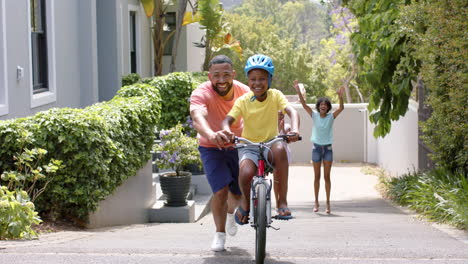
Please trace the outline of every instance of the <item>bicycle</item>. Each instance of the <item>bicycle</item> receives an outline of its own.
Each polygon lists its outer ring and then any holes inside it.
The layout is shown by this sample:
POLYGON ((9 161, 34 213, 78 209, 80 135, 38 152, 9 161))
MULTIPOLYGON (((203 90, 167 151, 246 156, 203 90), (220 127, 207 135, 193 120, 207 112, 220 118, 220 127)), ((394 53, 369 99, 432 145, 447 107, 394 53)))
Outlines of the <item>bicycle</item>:
MULTIPOLYGON (((258 160, 257 175, 253 177, 250 190, 250 198, 249 225, 256 230, 255 257, 257 264, 263 264, 265 258, 266 236, 266 228, 278 229, 271 226, 272 221, 271 210, 271 190, 272 186, 271 179, 267 179, 268 174, 273 170, 272 166, 264 156, 265 149, 269 149, 274 144, 278 142, 285 141, 292 135, 280 135, 266 142, 256 143, 241 137, 235 137, 234 140, 235 148, 239 149, 249 146, 258 146, 259 150, 258 160)), ((300 136, 298 140, 302 140, 300 136)))

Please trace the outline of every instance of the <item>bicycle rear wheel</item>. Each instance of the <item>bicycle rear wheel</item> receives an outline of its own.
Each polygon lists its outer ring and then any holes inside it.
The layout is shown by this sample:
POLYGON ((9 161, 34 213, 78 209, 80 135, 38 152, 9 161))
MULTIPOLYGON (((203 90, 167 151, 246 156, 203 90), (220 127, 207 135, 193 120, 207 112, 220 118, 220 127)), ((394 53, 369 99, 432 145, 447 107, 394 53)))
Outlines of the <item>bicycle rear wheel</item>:
POLYGON ((256 233, 256 251, 255 256, 256 260, 256 264, 263 264, 265 258, 266 236, 267 219, 266 216, 266 203, 267 205, 266 196, 266 184, 257 184, 257 202, 255 207, 256 233))

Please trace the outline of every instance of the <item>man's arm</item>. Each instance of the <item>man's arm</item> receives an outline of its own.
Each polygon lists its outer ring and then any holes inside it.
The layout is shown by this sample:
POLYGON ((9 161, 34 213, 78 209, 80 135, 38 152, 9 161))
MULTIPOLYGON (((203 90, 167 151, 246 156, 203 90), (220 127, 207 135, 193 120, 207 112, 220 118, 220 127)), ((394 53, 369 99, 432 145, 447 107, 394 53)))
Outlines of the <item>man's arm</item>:
POLYGON ((208 139, 212 143, 216 145, 219 149, 223 148, 226 142, 229 142, 229 134, 224 131, 213 131, 209 125, 206 119, 207 113, 201 110, 193 110, 190 112, 194 127, 201 136, 208 139))

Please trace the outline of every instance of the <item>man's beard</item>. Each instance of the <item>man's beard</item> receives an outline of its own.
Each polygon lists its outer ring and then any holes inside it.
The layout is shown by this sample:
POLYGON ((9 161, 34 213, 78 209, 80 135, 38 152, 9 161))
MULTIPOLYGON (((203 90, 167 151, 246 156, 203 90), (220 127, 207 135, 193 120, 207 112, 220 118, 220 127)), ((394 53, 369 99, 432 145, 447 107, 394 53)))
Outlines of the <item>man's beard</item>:
POLYGON ((223 92, 219 91, 217 86, 212 83, 212 86, 215 91, 218 95, 223 96, 227 95, 231 90, 233 85, 232 83, 227 85, 227 89, 224 91, 223 92))

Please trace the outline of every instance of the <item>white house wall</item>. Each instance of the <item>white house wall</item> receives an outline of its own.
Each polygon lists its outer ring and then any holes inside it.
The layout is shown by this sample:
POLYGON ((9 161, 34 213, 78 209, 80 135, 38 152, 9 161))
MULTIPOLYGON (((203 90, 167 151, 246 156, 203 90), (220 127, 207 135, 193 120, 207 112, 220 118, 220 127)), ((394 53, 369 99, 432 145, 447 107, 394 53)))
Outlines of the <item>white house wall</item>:
MULTIPOLYGON (((375 163, 386 170, 389 173, 394 176, 401 175, 418 169, 418 104, 414 101, 410 100, 409 108, 404 117, 402 117, 397 121, 393 121, 391 127, 391 132, 383 138, 375 139, 370 133, 369 140, 369 162, 375 163)), ((369 123, 368 123, 369 127, 368 130, 372 132, 374 125, 369 123)))
MULTIPOLYGON (((345 104, 345 108, 338 118, 334 121, 334 145, 333 143, 334 160, 338 162, 363 162, 365 155, 364 149, 365 139, 365 113, 359 111, 367 106, 364 104, 345 104)), ((298 112, 300 116, 300 132, 303 140, 297 143, 290 144, 293 162, 307 163, 310 162, 312 153, 312 144, 310 140, 313 124, 312 119, 300 104, 293 104, 294 107, 298 112)), ((315 109, 315 105, 309 104, 311 108, 315 109)), ((333 109, 336 109, 337 105, 333 105, 333 109)))
POLYGON ((195 24, 190 24, 186 26, 187 30, 187 40, 183 42, 187 45, 186 50, 186 55, 185 57, 187 61, 187 71, 194 72, 198 72, 202 70, 203 63, 205 55, 205 51, 204 48, 199 48, 194 46, 192 42, 199 42, 204 35, 206 31, 199 29, 200 25, 197 23, 193 23, 195 24))
MULTIPOLYGON (((176 62, 176 71, 198 72, 201 71, 205 52, 203 48, 198 48, 194 46, 193 42, 200 42, 201 38, 205 33, 205 31, 201 29, 199 23, 193 23, 182 27, 177 53, 176 62)), ((170 72, 171 56, 163 56, 163 66, 162 73, 166 74, 170 72)), ((177 5, 170 5, 167 11, 170 12, 177 12, 177 5)), ((191 11, 189 3, 186 11, 191 11)), ((171 45, 173 43, 168 43, 171 45)))
POLYGON ((5 65, 6 80, 5 84, 8 97, 8 114, 0 116, 0 119, 8 119, 27 116, 54 107, 73 107, 78 108, 88 105, 97 101, 97 73, 95 40, 96 36, 95 13, 94 14, 96 0, 47 0, 47 9, 49 47, 53 47, 53 51, 49 51, 49 82, 53 90, 53 98, 45 103, 35 99, 43 95, 32 95, 31 50, 30 41, 29 0, 18 0, 14 1, 2 0, 5 10, 5 16, 1 18, 5 23, 5 50, 7 55, 0 64, 5 65), (17 81, 17 67, 23 69, 22 77, 17 81))
MULTIPOLYGON (((418 124, 417 103, 410 100, 410 105, 406 114, 397 121, 392 122, 391 130, 389 134, 383 138, 374 139, 373 134, 374 125, 369 122, 367 109, 367 104, 345 104, 345 108, 339 117, 335 120, 334 127, 334 140, 333 149, 335 162, 363 162, 376 164, 383 168, 394 177, 418 169, 418 124)), ((313 122, 301 105, 297 104, 293 104, 294 108, 298 111, 301 119, 301 125, 300 132, 303 138, 301 142, 290 144, 292 155, 292 161, 298 163, 309 163, 311 159, 311 153, 312 145, 310 139, 313 122)), ((315 106, 311 104, 310 107, 314 108, 315 106)), ((336 108, 337 104, 332 106, 336 108)))
POLYGON ((96 7, 98 16, 97 17, 98 60, 99 82, 99 101, 111 100, 120 88, 122 76, 130 73, 129 63, 130 59, 129 46, 129 24, 128 15, 130 8, 138 6, 139 27, 138 30, 140 38, 139 55, 140 61, 136 63, 139 65, 138 73, 143 77, 147 77, 152 76, 151 57, 152 59, 151 46, 150 19, 145 16, 139 0, 98 0, 96 7))

